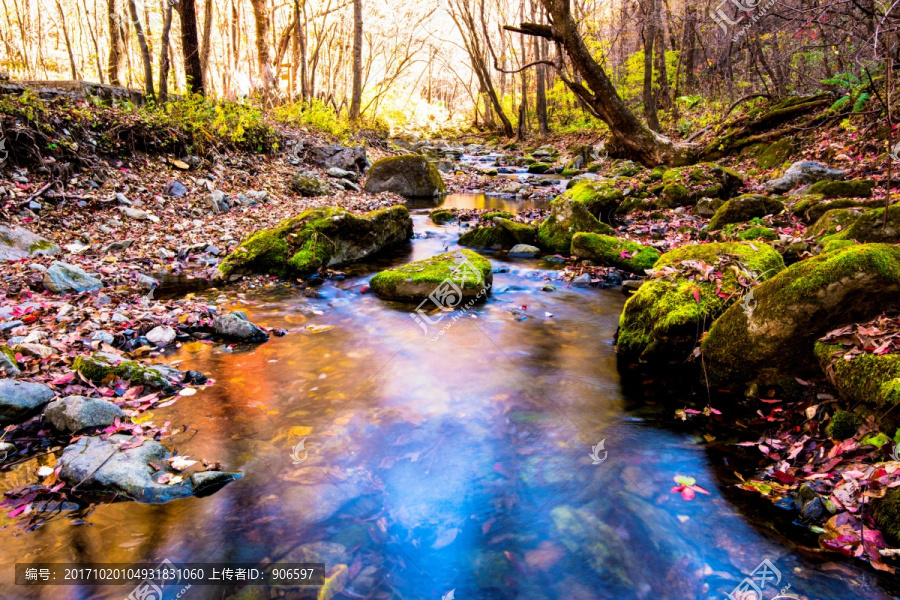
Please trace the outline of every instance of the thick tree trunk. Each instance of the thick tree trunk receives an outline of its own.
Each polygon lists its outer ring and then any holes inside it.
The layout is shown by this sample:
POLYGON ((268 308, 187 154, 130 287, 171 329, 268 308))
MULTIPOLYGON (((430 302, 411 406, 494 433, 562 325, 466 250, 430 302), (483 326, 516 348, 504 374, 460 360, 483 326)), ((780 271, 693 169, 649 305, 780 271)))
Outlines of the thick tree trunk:
POLYGON ((657 21, 657 7, 660 0, 648 0, 645 15, 645 25, 643 30, 644 48, 644 58, 643 63, 644 71, 642 95, 643 107, 646 122, 651 129, 656 132, 662 131, 658 118, 656 100, 653 90, 653 59, 654 43, 656 39, 657 21))
POLYGON ((153 98, 155 94, 153 82, 152 65, 149 48, 137 10, 135 0, 127 0, 132 22, 139 44, 144 72, 144 81, 145 93, 148 98, 153 98))
POLYGON ((272 68, 268 38, 269 34, 269 14, 265 0, 251 0, 254 15, 256 38, 257 61, 260 89, 267 103, 271 93, 275 87, 274 72, 272 68))
POLYGON ((177 5, 181 22, 182 38, 182 49, 184 57, 184 68, 187 88, 193 93, 204 94, 204 83, 200 58, 200 53, 197 28, 195 0, 179 0, 177 5))
POLYGON ((355 126, 359 124, 362 95, 362 56, 363 34, 362 0, 353 0, 354 10, 353 62, 352 69, 352 97, 350 107, 350 120, 355 126))
POLYGON ((172 20, 172 5, 166 0, 162 0, 164 20, 160 46, 159 87, 158 95, 160 103, 168 101, 168 78, 170 67, 169 47, 170 43, 170 36, 172 20))
POLYGON ((121 86, 120 73, 120 64, 122 59, 121 50, 121 40, 119 31, 115 0, 108 0, 107 5, 107 12, 109 32, 110 37, 109 52, 107 67, 107 74, 111 85, 117 86, 121 86))
POLYGON ((551 18, 551 26, 523 23, 520 28, 510 27, 506 29, 553 40, 563 47, 587 86, 564 78, 566 84, 592 113, 608 125, 612 138, 607 144, 607 150, 611 153, 634 159, 646 165, 682 165, 696 162, 697 148, 686 144, 675 144, 668 138, 655 133, 643 124, 623 102, 603 69, 594 59, 579 33, 572 15, 569 0, 541 0, 551 18))

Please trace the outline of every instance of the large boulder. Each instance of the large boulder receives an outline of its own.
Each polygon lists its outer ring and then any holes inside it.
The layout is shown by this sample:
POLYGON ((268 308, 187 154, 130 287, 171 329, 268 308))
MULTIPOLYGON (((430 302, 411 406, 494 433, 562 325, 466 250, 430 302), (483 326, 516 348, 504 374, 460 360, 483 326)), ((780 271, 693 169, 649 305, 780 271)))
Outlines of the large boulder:
POLYGON ((587 204, 564 195, 557 198, 551 204, 551 211, 548 217, 539 225, 537 240, 540 247, 550 252, 565 255, 570 255, 572 237, 577 233, 582 232, 615 235, 615 229, 600 221, 591 213, 587 204))
POLYGON ((458 245, 475 248, 496 250, 506 248, 510 248, 517 243, 516 239, 504 228, 497 226, 478 226, 462 233, 458 241, 458 245))
POLYGON ((52 293, 63 294, 78 293, 96 290, 103 287, 103 282, 99 279, 92 276, 79 267, 55 260, 43 275, 43 286, 52 293))
POLYGON ((745 194, 732 199, 726 202, 715 213, 709 223, 709 230, 714 231, 722 228, 729 223, 742 223, 754 218, 780 213, 784 210, 784 205, 778 200, 760 194, 745 194))
POLYGON ((0 261, 16 260, 30 256, 43 255, 51 256, 60 253, 61 249, 51 242, 21 227, 0 224, 0 261))
POLYGON ((847 230, 850 226, 858 220, 863 213, 863 210, 858 208, 834 208, 826 212, 808 228, 807 234, 815 238, 821 242, 826 238, 833 236, 847 230))
POLYGON ((846 227, 832 235, 828 240, 846 240, 861 243, 882 243, 895 244, 900 242, 900 204, 896 204, 887 209, 887 219, 885 219, 885 208, 880 208, 863 212, 846 227))
POLYGON ((322 267, 337 266, 367 257, 389 247, 405 243, 413 236, 412 220, 407 209, 401 205, 360 215, 356 215, 340 208, 325 208, 309 210, 296 217, 282 221, 276 228, 259 231, 241 243, 218 267, 222 277, 245 273, 268 273, 281 276, 308 276, 322 267))
POLYGON ((662 174, 662 179, 659 206, 664 207, 693 206, 702 198, 711 198, 730 199, 744 184, 744 178, 736 171, 711 163, 700 163, 695 165, 667 170, 662 174))
POLYGON ((684 246, 662 255, 654 266, 652 278, 644 283, 626 303, 620 319, 617 337, 617 352, 625 358, 639 358, 645 361, 684 361, 692 351, 706 327, 741 298, 747 284, 770 277, 785 269, 782 257, 770 246, 760 243, 728 242, 684 246))
POLYGON ((766 191, 770 193, 784 193, 798 186, 810 184, 823 180, 834 181, 844 179, 845 175, 843 171, 832 169, 821 163, 813 161, 800 161, 792 164, 787 170, 782 177, 771 180, 765 184, 766 191))
POLYGON ((867 244, 847 247, 799 262, 754 288, 752 301, 729 308, 712 326, 702 345, 708 372, 717 380, 754 380, 768 384, 815 368, 813 346, 816 339, 825 333, 846 323, 863 321, 874 317, 891 308, 900 308, 900 247, 881 244, 867 244))
POLYGON ((367 158, 365 148, 361 146, 347 148, 336 145, 327 145, 325 146, 318 146, 311 148, 308 154, 308 158, 312 164, 326 169, 337 168, 346 171, 352 171, 358 173, 362 173, 369 166, 369 162, 367 158))
POLYGON ((110 402, 100 399, 81 396, 69 396, 49 403, 43 413, 44 418, 60 433, 75 433, 84 429, 94 427, 104 427, 114 423, 116 417, 125 420, 125 414, 118 406, 110 402))
POLYGON ((401 156, 383 158, 375 162, 369 171, 364 188, 369 193, 392 192, 408 198, 420 198, 437 196, 446 193, 446 188, 440 173, 426 158, 416 155, 405 155, 401 156))
POLYGON ((580 258, 589 260, 599 265, 615 267, 632 273, 641 274, 652 267, 660 257, 660 252, 654 248, 642 245, 629 240, 600 234, 584 233, 576 233, 572 239, 572 254, 580 258))
POLYGON ((883 407, 890 407, 900 402, 900 354, 891 354, 877 355, 873 353, 862 353, 846 361, 844 357, 844 346, 840 344, 824 343, 820 341, 815 343, 814 352, 820 366, 829 377, 843 399, 853 404, 871 404, 883 407))
POLYGON ((49 387, 36 383, 15 381, 8 379, 0 379, 0 426, 18 423, 25 420, 38 412, 54 398, 54 393, 49 387))
POLYGON ((220 336, 230 340, 255 343, 268 341, 269 337, 268 333, 258 326, 248 321, 246 314, 241 311, 235 311, 231 313, 217 316, 214 320, 213 327, 216 333, 220 336))
POLYGON ((163 445, 145 438, 139 446, 131 447, 136 443, 130 436, 117 434, 105 439, 98 437, 83 437, 65 448, 57 463, 61 468, 59 478, 77 488, 77 492, 107 497, 114 496, 145 503, 162 503, 177 499, 209 492, 241 477, 242 473, 216 472, 197 472, 189 476, 167 468, 166 460, 170 455, 163 445))
POLYGON ((606 223, 612 224, 614 214, 624 199, 624 192, 615 186, 613 181, 607 180, 582 180, 577 182, 564 193, 564 197, 583 204, 587 207, 588 211, 599 220, 606 223))
POLYGON ((375 275, 370 281, 371 288, 380 298, 396 300, 422 300, 430 297, 438 298, 443 302, 442 306, 453 307, 463 299, 485 299, 493 282, 493 274, 490 261, 469 249, 441 254, 428 259, 413 262, 398 268, 383 271, 375 275))

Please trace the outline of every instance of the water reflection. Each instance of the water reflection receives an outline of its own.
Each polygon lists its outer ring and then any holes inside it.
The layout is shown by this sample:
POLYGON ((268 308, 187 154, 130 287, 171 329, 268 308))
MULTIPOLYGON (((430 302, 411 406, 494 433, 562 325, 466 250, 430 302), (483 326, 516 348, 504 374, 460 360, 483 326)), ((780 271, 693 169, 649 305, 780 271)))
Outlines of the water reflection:
MULTIPOLYGON (((251 349, 196 342, 185 345, 166 360, 210 374, 217 384, 156 413, 154 418, 197 428, 174 441, 179 452, 221 461, 227 469, 242 469, 247 475, 209 498, 183 500, 160 506, 123 503, 99 506, 83 526, 59 519, 33 533, 21 534, 9 523, 3 530, 3 598, 124 598, 130 590, 103 587, 14 589, 10 582, 13 561, 133 562, 146 561, 324 562, 349 567, 344 598, 439 598, 453 588, 457 598, 529 599, 722 598, 767 557, 801 597, 818 599, 888 598, 877 579, 855 563, 825 570, 821 559, 804 557, 775 535, 758 531, 723 495, 704 447, 695 439, 628 415, 610 342, 625 298, 616 292, 564 288, 542 293, 542 279, 553 276, 537 261, 496 261, 495 295, 432 342, 407 315, 411 307, 357 292, 376 267, 435 254, 454 242, 453 228, 432 225, 423 210, 415 215, 416 230, 433 232, 410 248, 351 269, 349 279, 322 285, 322 299, 313 299, 276 287, 234 299, 253 321, 295 332, 251 349), (688 475, 712 493, 689 502, 670 492, 675 475, 688 475), (604 439, 608 460, 595 466, 587 454, 604 439), (290 450, 303 437, 309 457, 295 465, 290 450), (523 310, 529 319, 515 321, 508 308, 523 310), (326 325, 334 328, 311 334, 308 325, 326 325)), ((523 203, 484 196, 465 205, 511 210, 523 203)), ((195 587, 186 598, 229 598, 236 590, 195 587)), ((240 598, 268 598, 277 591, 246 588, 240 598)), ((287 598, 315 597, 314 591, 282 590, 287 598)))

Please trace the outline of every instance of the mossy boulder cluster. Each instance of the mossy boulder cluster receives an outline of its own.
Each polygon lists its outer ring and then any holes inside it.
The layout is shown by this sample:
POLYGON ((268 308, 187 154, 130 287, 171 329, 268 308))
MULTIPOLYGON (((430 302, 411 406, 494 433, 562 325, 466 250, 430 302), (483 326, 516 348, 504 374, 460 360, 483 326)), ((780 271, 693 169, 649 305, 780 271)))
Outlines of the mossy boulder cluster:
POLYGON ((852 241, 860 243, 883 243, 894 244, 900 242, 900 205, 896 204, 887 209, 887 216, 885 220, 885 209, 881 208, 863 212, 853 219, 848 226, 821 240, 823 243, 829 241, 852 241))
POLYGON ((652 361, 674 360, 680 362, 687 358, 705 329, 718 317, 741 298, 745 290, 739 278, 764 280, 784 270, 784 263, 780 255, 768 245, 737 242, 726 242, 684 246, 662 255, 654 266, 654 277, 644 283, 626 303, 620 319, 617 337, 617 351, 624 357, 652 361), (708 276, 713 270, 722 273, 721 279, 713 281, 708 276))
POLYGON ((364 258, 387 248, 405 243, 412 237, 413 225, 408 210, 400 205, 357 216, 343 209, 330 207, 310 210, 282 222, 276 228, 259 231, 240 244, 218 267, 223 277, 246 273, 267 273, 280 276, 305 277, 324 267, 341 265, 364 258))
POLYGON ((662 173, 659 206, 665 208, 672 208, 680 206, 694 206, 700 198, 716 198, 727 199, 732 197, 744 184, 744 180, 736 171, 711 163, 701 163, 692 166, 666 170, 662 173))
POLYGON ((598 265, 615 267, 632 273, 641 274, 653 267, 660 256, 660 252, 654 248, 642 245, 635 242, 601 234, 585 233, 576 233, 572 239, 572 254, 580 258, 589 260, 598 265))
POLYGON ((746 222, 754 218, 780 213, 784 210, 784 205, 778 200, 760 194, 745 194, 732 199, 724 203, 715 213, 709 223, 709 230, 713 231, 723 228, 726 224, 746 222))
POLYGON ((416 155, 404 155, 379 159, 372 166, 368 172, 364 190, 369 193, 392 192, 408 198, 434 197, 446 193, 446 188, 439 170, 424 157, 416 155))
POLYGON ((370 281, 371 288, 379 298, 391 300, 423 300, 435 294, 444 300, 444 306, 455 306, 463 299, 486 298, 493 281, 493 274, 490 262, 475 252, 468 250, 459 250, 438 255, 431 258, 406 264, 400 267, 379 272, 370 281))
POLYGON ((880 244, 867 244, 852 246, 810 258, 793 265, 753 289, 752 310, 745 310, 746 306, 733 306, 714 322, 702 345, 708 371, 715 380, 757 381, 765 384, 775 383, 810 369, 815 365, 814 348, 815 340, 828 331, 843 324, 870 319, 891 307, 900 307, 900 247, 880 244))
POLYGON ((539 246, 550 252, 563 255, 569 255, 571 251, 571 243, 573 235, 580 232, 595 233, 607 235, 614 235, 615 231, 612 227, 598 220, 590 211, 587 203, 573 199, 564 195, 554 200, 551 204, 551 212, 538 228, 537 240, 539 246))

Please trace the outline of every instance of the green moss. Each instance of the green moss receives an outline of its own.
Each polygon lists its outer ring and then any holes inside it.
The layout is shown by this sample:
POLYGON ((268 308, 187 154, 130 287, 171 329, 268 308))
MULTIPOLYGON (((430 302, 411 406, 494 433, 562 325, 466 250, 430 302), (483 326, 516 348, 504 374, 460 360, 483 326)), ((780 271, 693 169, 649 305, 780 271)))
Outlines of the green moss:
POLYGON ((633 196, 630 196, 625 198, 616 210, 614 215, 623 215, 638 211, 647 211, 652 210, 657 207, 653 203, 641 198, 633 196))
POLYGON ((858 414, 846 411, 837 411, 830 420, 827 428, 827 432, 830 437, 837 440, 844 440, 854 436, 863 422, 863 418, 858 414))
POLYGON ((820 240, 825 237, 833 235, 840 231, 845 230, 857 220, 862 213, 857 209, 834 209, 825 212, 813 225, 809 227, 807 233, 812 236, 820 240))
POLYGON ((73 369, 89 380, 95 383, 107 383, 112 379, 121 379, 165 389, 172 386, 161 373, 134 361, 122 361, 116 364, 100 353, 95 353, 94 355, 77 357, 73 363, 73 369))
POLYGON ((455 219, 455 215, 449 210, 443 209, 439 209, 434 211, 430 214, 431 221, 438 225, 442 225, 455 219))
POLYGON ((543 174, 547 172, 551 167, 551 165, 545 163, 539 162, 531 164, 528 168, 528 173, 533 174, 543 174))
POLYGON ((742 223, 751 219, 781 212, 785 208, 780 201, 762 195, 754 194, 745 194, 725 202, 715 213, 709 223, 709 230, 714 231, 721 228, 730 223, 742 223))
POLYGON ((41 240, 34 243, 29 246, 29 253, 32 254, 38 252, 52 249, 56 247, 56 245, 46 240, 41 240))
POLYGON ((597 182, 589 180, 584 180, 578 182, 565 192, 564 196, 572 200, 586 205, 590 213, 599 219, 609 223, 610 217, 624 198, 624 192, 608 182, 597 182))
POLYGON ((862 243, 885 243, 894 244, 900 242, 900 204, 894 204, 889 209, 885 220, 885 209, 881 208, 864 212, 838 235, 836 235, 831 239, 839 239, 852 240, 862 243))
POLYGON ((488 212, 481 215, 481 220, 491 220, 496 217, 500 217, 506 219, 512 219, 515 217, 512 213, 505 211, 495 211, 491 212, 488 212))
POLYGON ((811 202, 801 217, 806 223, 814 223, 824 215, 829 210, 849 208, 877 208, 874 202, 868 202, 855 199, 843 198, 832 200, 826 200, 815 202, 811 202))
POLYGON ((509 248, 516 244, 514 237, 505 229, 497 226, 488 226, 486 227, 477 227, 464 232, 460 237, 458 241, 458 245, 476 248, 485 248, 492 249, 509 248))
POLYGON ((654 248, 646 246, 624 239, 599 234, 587 233, 576 233, 572 239, 572 253, 580 258, 587 259, 599 265, 616 267, 633 273, 642 274, 653 266, 660 256, 660 252, 654 248))
POLYGON ((900 545, 900 488, 890 488, 882 499, 874 498, 870 500, 876 522, 879 527, 884 533, 887 541, 891 543, 894 548, 900 545))
POLYGON ((489 261, 477 253, 470 250, 444 253, 424 260, 414 262, 400 267, 379 272, 370 281, 371 287, 380 298, 403 298, 408 296, 402 290, 403 286, 409 284, 420 285, 429 291, 424 292, 425 297, 437 286, 448 279, 457 284, 464 293, 481 290, 486 282, 490 283, 492 279, 492 267, 489 261), (479 271, 482 277, 480 282, 464 269, 454 273, 461 259, 465 259, 479 271))
POLYGON ((689 205, 691 201, 691 192, 686 186, 676 183, 671 183, 663 188, 661 195, 660 207, 676 207, 689 205))
POLYGON ((8 358, 13 364, 17 364, 16 361, 16 355, 14 351, 9 347, 4 345, 0 345, 0 352, 8 358))
POLYGON ((575 233, 582 232, 599 233, 609 235, 614 235, 615 231, 612 227, 599 221, 588 209, 586 204, 574 201, 562 195, 551 203, 551 214, 539 225, 537 240, 540 247, 548 252, 565 255, 570 254, 572 237, 575 233))
MULTIPOLYGON (((401 155, 382 158, 375 161, 369 169, 370 176, 377 171, 385 170, 389 173, 394 172, 407 172, 410 158, 424 160, 414 155, 401 155)), ((432 163, 425 161, 423 165, 424 171, 424 176, 427 180, 428 187, 435 189, 440 194, 446 194, 446 186, 439 171, 432 163)), ((422 179, 417 181, 422 184, 422 179)))
POLYGON ((537 233, 533 227, 504 218, 494 218, 496 225, 506 230, 514 239, 517 244, 524 244, 533 245, 536 243, 537 233))
POLYGON ((856 242, 849 240, 839 240, 829 239, 823 243, 822 248, 822 253, 826 253, 831 252, 845 248, 851 246, 856 245, 856 242))
POLYGON ((757 163, 760 168, 767 169, 774 168, 789 158, 793 150, 791 138, 785 137, 761 149, 757 157, 757 163))
POLYGON ((752 227, 740 233, 738 237, 742 240, 754 240, 761 239, 769 241, 773 241, 779 238, 778 234, 772 229, 765 227, 752 227))
POLYGON ((854 198, 871 197, 876 183, 874 180, 870 179, 866 180, 834 181, 823 180, 812 185, 807 193, 816 194, 821 194, 826 198, 854 198))
MULTIPOLYGON (((616 351, 626 356, 639 356, 645 360, 656 359, 683 360, 690 352, 703 331, 712 321, 745 293, 733 269, 724 269, 720 287, 708 281, 695 281, 676 275, 674 279, 661 278, 649 280, 627 301, 620 319, 616 351), (699 303, 694 297, 695 290, 699 293, 699 303)), ((676 266, 685 261, 701 261, 713 266, 720 257, 730 257, 740 262, 761 281, 785 269, 780 255, 767 245, 756 244, 756 248, 742 241, 684 246, 662 255, 653 267, 657 270, 667 266, 676 266)))
POLYGON ((834 361, 833 354, 843 346, 817 342, 815 346, 815 354, 823 370, 833 370, 835 386, 844 399, 857 403, 873 404, 879 406, 892 406, 900 401, 900 354, 877 355, 869 353, 859 355, 848 361, 841 358, 834 361))

